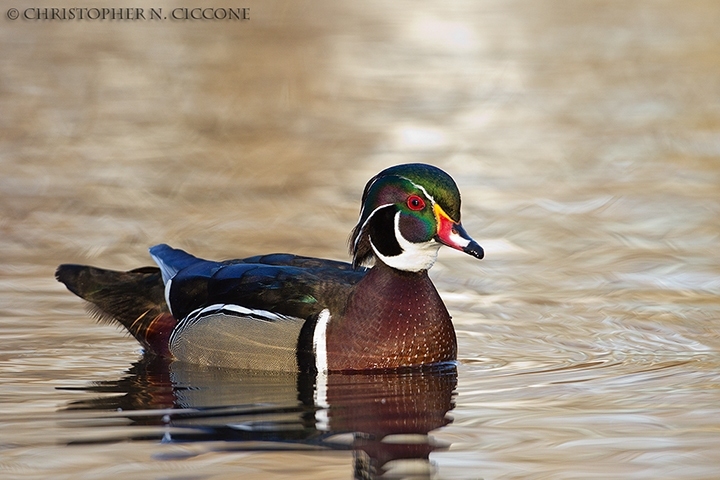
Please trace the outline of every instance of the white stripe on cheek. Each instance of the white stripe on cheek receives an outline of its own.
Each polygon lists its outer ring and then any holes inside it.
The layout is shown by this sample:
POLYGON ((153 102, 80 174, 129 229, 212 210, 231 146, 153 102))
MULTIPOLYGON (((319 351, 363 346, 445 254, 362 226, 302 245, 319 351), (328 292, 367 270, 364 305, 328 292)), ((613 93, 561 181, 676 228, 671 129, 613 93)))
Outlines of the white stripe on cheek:
MULTIPOLYGON (((364 230, 366 225, 368 224, 370 220, 377 211, 388 206, 390 206, 393 204, 384 204, 379 206, 374 209, 363 223, 360 228, 360 233, 355 240, 353 244, 353 248, 357 248, 357 245, 363 235, 362 234, 364 230)), ((361 213, 360 218, 362 218, 362 212, 364 212, 364 205, 361 213)))

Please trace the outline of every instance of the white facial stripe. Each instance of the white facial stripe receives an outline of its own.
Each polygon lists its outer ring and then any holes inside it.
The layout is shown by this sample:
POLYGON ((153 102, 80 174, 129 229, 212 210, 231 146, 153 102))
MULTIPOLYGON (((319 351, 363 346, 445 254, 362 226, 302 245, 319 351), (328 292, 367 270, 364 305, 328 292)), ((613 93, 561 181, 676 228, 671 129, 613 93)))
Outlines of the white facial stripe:
POLYGON ((315 354, 316 370, 318 371, 318 375, 327 373, 328 369, 327 348, 327 341, 326 334, 330 319, 330 313, 328 309, 324 309, 320 313, 317 320, 313 334, 313 349, 315 354))
POLYGON ((436 203, 434 199, 427 191, 424 187, 420 185, 415 183, 411 180, 405 177, 401 177, 409 182, 416 188, 422 191, 426 197, 427 198, 429 199, 432 205, 436 205, 434 204, 436 203))
MULTIPOLYGON (((430 201, 432 206, 436 203, 434 199, 427 191, 424 187, 414 182, 406 177, 399 177, 411 183, 414 187, 423 192, 423 193, 430 201)), ((378 209, 385 207, 393 204, 383 204, 375 209, 368 217, 364 223, 361 229, 362 230, 367 222, 378 209)), ((365 208, 364 203, 360 212, 359 218, 362 218, 365 208)), ((373 184, 379 179, 376 179, 367 187, 367 191, 369 191, 373 184)))
MULTIPOLYGON (((391 204, 384 204, 374 209, 362 225, 360 230, 361 234, 365 227, 376 212, 381 209, 393 205, 391 204)), ((358 233, 358 235, 354 242, 353 247, 356 248, 359 241, 362 235, 358 233)), ((362 218, 362 210, 361 213, 360 218, 362 218)), ((364 211, 364 206, 363 209, 364 211)))
MULTIPOLYGON (((366 186, 365 192, 369 192, 374 184, 375 183, 376 183, 378 179, 376 178, 374 178, 370 184, 366 186)), ((360 213, 360 218, 362 218, 364 210, 365 210, 365 203, 363 203, 360 213)))
POLYGON ((401 254, 394 256, 386 256, 380 253, 373 243, 371 238, 370 243, 376 256, 389 266, 400 270, 416 272, 423 270, 427 270, 432 267, 436 260, 440 244, 433 240, 421 243, 414 243, 407 240, 403 237, 400 231, 399 224, 401 212, 397 212, 394 221, 394 231, 396 239, 402 250, 401 254))
MULTIPOLYGON (((434 206, 436 202, 435 202, 434 198, 430 195, 424 187, 414 182, 406 177, 399 177, 411 183, 414 187, 423 192, 424 196, 432 203, 430 204, 434 206)), ((365 226, 372 217, 378 210, 393 204, 388 203, 379 206, 375 208, 365 221, 362 226, 360 230, 361 232, 365 227, 365 226)), ((359 218, 362 218, 365 208, 364 203, 361 209, 359 218)), ((372 186, 378 179, 375 179, 367 188, 368 192, 372 186)), ((358 235, 354 243, 354 248, 359 240, 361 235, 358 235)))

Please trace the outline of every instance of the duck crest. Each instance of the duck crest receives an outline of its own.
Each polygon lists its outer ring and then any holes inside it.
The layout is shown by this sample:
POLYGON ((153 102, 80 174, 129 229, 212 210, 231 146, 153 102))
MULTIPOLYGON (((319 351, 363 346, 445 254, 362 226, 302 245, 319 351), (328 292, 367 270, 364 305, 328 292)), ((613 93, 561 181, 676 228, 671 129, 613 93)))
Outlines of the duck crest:
POLYGON ((416 272, 400 271, 378 262, 358 284, 348 302, 344 317, 329 322, 327 333, 327 347, 328 369, 332 371, 390 369, 453 361, 456 357, 457 347, 455 332, 448 312, 426 271, 416 272))

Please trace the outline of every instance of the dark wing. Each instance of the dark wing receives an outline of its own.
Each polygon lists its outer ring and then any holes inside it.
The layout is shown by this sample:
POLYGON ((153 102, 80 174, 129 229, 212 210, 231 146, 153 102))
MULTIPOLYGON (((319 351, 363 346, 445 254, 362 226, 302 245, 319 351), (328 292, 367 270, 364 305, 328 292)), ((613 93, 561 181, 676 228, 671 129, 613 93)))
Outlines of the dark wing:
POLYGON ((336 270, 348 272, 366 272, 368 269, 354 269, 350 263, 312 257, 307 257, 282 253, 275 253, 266 255, 254 256, 239 260, 231 260, 230 263, 249 263, 280 266, 287 266, 310 269, 336 270))
POLYGON ((199 308, 221 304, 237 305, 251 309, 264 311, 297 318, 308 319, 328 307, 333 313, 343 311, 351 289, 365 274, 365 270, 354 270, 349 263, 283 254, 275 254, 221 262, 215 262, 195 258, 180 250, 163 245, 152 248, 151 252, 161 266, 164 276, 172 277, 168 297, 173 315, 177 318, 183 318, 199 308))
POLYGON ((60 265, 55 276, 72 292, 90 303, 92 312, 102 319, 116 321, 125 327, 137 340, 151 351, 163 355, 167 353, 168 339, 178 322, 192 312, 213 305, 238 305, 244 308, 272 313, 304 320, 313 317, 326 307, 333 312, 342 312, 352 287, 366 274, 364 270, 355 271, 348 263, 283 254, 275 254, 221 262, 210 262, 164 245, 151 249, 161 268, 144 267, 126 272, 114 271, 79 265, 60 265), (173 276, 169 293, 172 316, 166 303, 163 275, 173 276))

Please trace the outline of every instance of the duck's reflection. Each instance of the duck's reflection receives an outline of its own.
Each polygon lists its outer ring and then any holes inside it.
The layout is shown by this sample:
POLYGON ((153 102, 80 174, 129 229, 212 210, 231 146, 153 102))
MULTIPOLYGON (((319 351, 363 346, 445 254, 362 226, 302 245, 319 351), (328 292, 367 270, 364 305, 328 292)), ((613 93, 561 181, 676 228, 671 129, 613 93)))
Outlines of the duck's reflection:
MULTIPOLYGON (((447 412, 453 408, 453 396, 457 381, 455 366, 395 373, 359 374, 333 374, 317 378, 313 375, 269 374, 202 367, 147 357, 134 365, 123 379, 93 385, 83 390, 117 394, 71 403, 66 409, 107 411, 110 422, 120 415, 131 420, 133 425, 158 426, 156 439, 175 442, 228 441, 227 449, 318 448, 355 450, 355 474, 359 479, 382 475, 389 462, 404 459, 419 459, 427 462, 430 454, 437 446, 428 433, 449 423, 447 412)), ((139 437, 129 428, 126 437, 104 439, 108 441, 148 438, 147 427, 139 437)), ((94 414, 92 425, 103 425, 94 414)))

